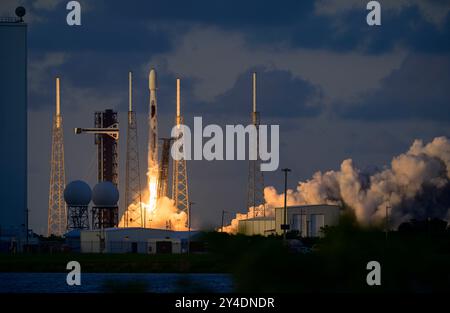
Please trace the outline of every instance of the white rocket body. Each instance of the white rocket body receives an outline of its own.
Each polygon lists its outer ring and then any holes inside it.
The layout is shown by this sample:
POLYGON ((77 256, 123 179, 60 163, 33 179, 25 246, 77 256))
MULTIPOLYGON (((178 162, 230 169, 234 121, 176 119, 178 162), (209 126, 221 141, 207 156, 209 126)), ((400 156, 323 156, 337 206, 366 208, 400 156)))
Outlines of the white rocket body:
POLYGON ((150 171, 158 168, 158 135, 157 112, 157 95, 156 97, 157 82, 156 71, 152 68, 149 74, 150 105, 149 110, 149 132, 148 145, 149 149, 148 158, 148 166, 150 171))

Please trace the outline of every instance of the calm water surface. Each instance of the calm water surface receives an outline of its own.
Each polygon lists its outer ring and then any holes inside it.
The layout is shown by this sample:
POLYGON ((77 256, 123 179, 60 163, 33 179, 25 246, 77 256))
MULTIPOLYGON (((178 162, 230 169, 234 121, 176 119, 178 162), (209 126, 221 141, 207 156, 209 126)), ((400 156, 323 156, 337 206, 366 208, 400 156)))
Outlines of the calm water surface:
POLYGON ((221 293, 233 292, 233 283, 231 275, 227 274, 186 274, 154 273, 87 273, 81 274, 81 286, 68 286, 66 282, 67 273, 0 273, 0 293, 90 293, 113 292, 140 292, 171 293, 175 292, 184 293, 206 292, 221 293))

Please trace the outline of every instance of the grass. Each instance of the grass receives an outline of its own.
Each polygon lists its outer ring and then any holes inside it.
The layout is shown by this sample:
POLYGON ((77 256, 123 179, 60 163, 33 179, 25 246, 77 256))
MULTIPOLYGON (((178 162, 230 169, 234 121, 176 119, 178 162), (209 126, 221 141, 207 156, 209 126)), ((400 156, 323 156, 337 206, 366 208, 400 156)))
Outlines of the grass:
POLYGON ((217 257, 211 254, 193 254, 189 255, 165 254, 152 255, 132 254, 69 254, 58 253, 56 254, 18 254, 14 255, 4 254, 0 254, 0 272, 66 272, 66 266, 69 261, 79 261, 83 272, 110 273, 208 273, 228 272, 229 269, 226 264, 217 261, 217 257))

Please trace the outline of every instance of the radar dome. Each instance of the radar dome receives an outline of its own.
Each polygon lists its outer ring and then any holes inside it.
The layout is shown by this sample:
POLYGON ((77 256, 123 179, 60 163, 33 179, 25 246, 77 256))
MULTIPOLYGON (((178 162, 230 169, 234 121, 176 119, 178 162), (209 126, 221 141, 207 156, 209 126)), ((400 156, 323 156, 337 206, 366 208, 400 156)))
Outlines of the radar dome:
POLYGON ((92 194, 91 188, 89 186, 86 182, 78 180, 69 183, 66 187, 64 191, 64 198, 66 203, 70 206, 87 206, 91 200, 92 194))
POLYGON ((119 199, 119 193, 115 185, 109 181, 105 181, 97 184, 93 189, 93 193, 92 198, 95 205, 101 207, 117 206, 117 203, 119 199))

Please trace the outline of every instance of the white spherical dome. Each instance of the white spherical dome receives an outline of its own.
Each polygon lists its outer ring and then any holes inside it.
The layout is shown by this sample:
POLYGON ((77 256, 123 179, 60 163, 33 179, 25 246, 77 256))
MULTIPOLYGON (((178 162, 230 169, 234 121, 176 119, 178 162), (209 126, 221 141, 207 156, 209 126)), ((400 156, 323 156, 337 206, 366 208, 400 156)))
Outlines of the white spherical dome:
POLYGON ((105 181, 97 184, 93 189, 92 199, 95 205, 101 207, 116 206, 119 199, 119 193, 115 185, 109 181, 105 181))
POLYGON ((64 198, 66 203, 70 206, 87 206, 91 200, 92 194, 91 188, 89 186, 86 182, 78 180, 69 183, 66 187, 64 191, 64 198))

